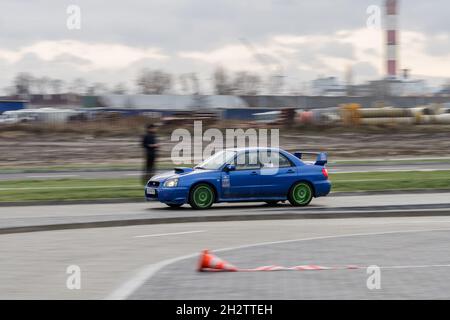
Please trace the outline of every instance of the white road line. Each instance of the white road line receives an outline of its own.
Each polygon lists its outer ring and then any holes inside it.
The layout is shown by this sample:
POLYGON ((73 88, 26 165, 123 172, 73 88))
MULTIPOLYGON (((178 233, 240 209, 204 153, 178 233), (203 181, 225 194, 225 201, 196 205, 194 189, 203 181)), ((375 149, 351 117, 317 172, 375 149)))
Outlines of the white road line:
MULTIPOLYGON (((160 270, 165 267, 174 263, 187 259, 198 257, 199 252, 161 261, 157 263, 145 266, 136 273, 134 277, 130 279, 117 288, 104 299, 108 300, 125 300, 150 279, 160 270)), ((338 235, 315 237, 265 242, 257 243, 225 248, 214 250, 214 252, 222 252, 267 245, 281 244, 286 243, 305 241, 319 240, 339 238, 389 234, 404 233, 426 232, 435 231, 450 231, 450 229, 440 228, 442 229, 411 230, 403 230, 383 232, 365 233, 361 233, 338 235)))
POLYGON ((189 234, 206 232, 206 230, 195 230, 193 231, 178 232, 170 233, 154 234, 146 235, 142 235, 134 236, 134 238, 139 238, 156 237, 165 236, 176 235, 189 234))
POLYGON ((143 174, 140 173, 128 173, 123 175, 127 176, 139 176, 143 174))
POLYGON ((73 177, 77 177, 81 175, 68 174, 66 175, 29 175, 25 177, 30 178, 56 178, 73 177))

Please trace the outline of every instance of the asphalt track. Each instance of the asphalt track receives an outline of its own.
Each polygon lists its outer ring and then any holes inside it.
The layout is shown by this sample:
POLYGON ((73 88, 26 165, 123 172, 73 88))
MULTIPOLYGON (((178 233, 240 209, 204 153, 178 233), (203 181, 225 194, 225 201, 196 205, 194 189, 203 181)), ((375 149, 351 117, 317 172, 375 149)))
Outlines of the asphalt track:
POLYGON ((450 192, 420 194, 388 194, 331 196, 315 199, 309 208, 296 208, 285 205, 270 207, 259 204, 219 204, 214 209, 198 212, 187 207, 176 211, 158 203, 131 203, 0 207, 0 230, 23 226, 60 226, 51 231, 0 234, 0 299, 195 299, 369 299, 450 298, 450 255, 448 248, 450 237, 450 192), (229 273, 199 273, 195 271, 198 253, 207 247, 237 266, 244 268, 272 265, 292 266, 313 264, 334 267, 357 264, 361 269, 347 270, 296 271, 229 273), (369 290, 366 286, 367 276, 365 266, 376 265, 381 268, 381 290, 369 290), (66 268, 71 265, 81 267, 81 290, 68 290, 66 268), (94 221, 124 221, 126 226, 95 228, 94 221), (90 222, 70 230, 66 226, 81 221, 90 222), (389 217, 392 212, 404 212, 405 217, 389 217), (192 217, 191 223, 176 223, 185 221, 186 217, 192 217), (381 212, 385 217, 371 218, 381 212), (242 216, 251 221, 240 221, 242 216), (418 212, 417 216, 411 216, 411 212, 418 212), (328 219, 312 219, 323 216, 328 219), (127 226, 130 219, 135 221, 127 226))
POLYGON ((450 217, 417 217, 413 218, 384 218, 213 222, 67 230, 0 235, 0 299, 233 299, 237 298, 250 299, 367 299, 409 299, 414 298, 433 299, 450 298, 450 255, 448 248, 450 237, 450 217), (274 264, 287 266, 313 264, 328 266, 359 265, 363 269, 347 270, 296 271, 225 273, 197 273, 196 269, 198 252, 207 247, 218 255, 243 268, 274 264), (369 290, 366 285, 368 275, 364 266, 375 265, 381 267, 381 289, 369 290), (71 290, 66 287, 67 269, 72 264, 81 268, 81 290, 71 290))
POLYGON ((0 207, 0 233, 24 232, 46 230, 53 230, 73 228, 82 228, 124 226, 144 224, 156 224, 196 222, 285 219, 337 218, 395 216, 414 216, 441 215, 446 216, 450 214, 450 192, 381 194, 369 194, 331 195, 314 199, 308 207, 300 208, 291 206, 287 203, 272 207, 262 203, 216 204, 210 209, 201 211, 193 210, 187 205, 177 209, 170 208, 163 204, 156 202, 118 203, 49 205, 27 206, 6 206, 0 207))
POLYGON ((270 243, 217 253, 237 265, 246 268, 269 265, 275 262, 283 266, 318 265, 337 269, 325 270, 218 273, 195 273, 191 268, 197 263, 198 257, 184 259, 170 264, 145 281, 129 298, 134 299, 205 299, 212 296, 216 299, 407 299, 450 299, 450 293, 450 254, 448 254, 449 230, 417 232, 344 235, 317 237, 292 241, 270 243), (378 266, 380 270, 380 288, 369 290, 366 284, 369 276, 366 269, 370 266, 378 266), (348 264, 359 267, 361 269, 344 269, 348 264))
MULTIPOLYGON (((326 165, 330 173, 359 172, 374 172, 397 171, 425 171, 450 170, 450 162, 428 161, 430 162, 419 162, 397 163, 384 162, 364 164, 332 164, 326 165)), ((125 178, 138 177, 142 175, 141 171, 125 170, 117 170, 111 171, 107 170, 99 171, 93 170, 91 171, 65 171, 49 172, 27 173, 4 173, 0 174, 0 181, 11 180, 21 180, 28 179, 32 180, 47 179, 55 179, 74 178, 72 179, 85 178, 107 179, 110 178, 125 178)))

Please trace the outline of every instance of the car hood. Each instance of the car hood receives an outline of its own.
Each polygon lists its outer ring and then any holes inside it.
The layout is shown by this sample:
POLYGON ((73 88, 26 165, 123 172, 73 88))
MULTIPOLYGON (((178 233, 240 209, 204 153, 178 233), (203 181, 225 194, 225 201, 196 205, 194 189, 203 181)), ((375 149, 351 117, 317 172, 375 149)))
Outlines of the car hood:
POLYGON ((154 181, 158 181, 162 183, 171 178, 179 178, 183 176, 187 176, 198 175, 209 173, 216 170, 195 169, 189 168, 176 168, 172 171, 168 171, 154 176, 149 180, 154 181))

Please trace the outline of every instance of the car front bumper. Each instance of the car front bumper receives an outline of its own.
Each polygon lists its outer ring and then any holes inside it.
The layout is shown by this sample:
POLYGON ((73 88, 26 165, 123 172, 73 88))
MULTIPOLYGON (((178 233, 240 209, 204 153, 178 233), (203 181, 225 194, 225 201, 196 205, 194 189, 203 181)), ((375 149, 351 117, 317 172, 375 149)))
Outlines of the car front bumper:
POLYGON ((145 196, 147 201, 159 201, 165 203, 170 203, 179 204, 187 202, 188 188, 186 187, 171 187, 169 188, 161 186, 157 187, 148 187, 148 185, 145 189, 145 196), (154 189, 156 193, 150 193, 150 188, 154 189))

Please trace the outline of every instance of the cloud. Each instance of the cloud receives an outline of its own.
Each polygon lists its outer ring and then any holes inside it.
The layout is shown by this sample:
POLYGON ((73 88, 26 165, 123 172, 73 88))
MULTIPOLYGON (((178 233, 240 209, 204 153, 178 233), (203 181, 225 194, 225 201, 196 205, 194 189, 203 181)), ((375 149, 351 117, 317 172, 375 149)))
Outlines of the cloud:
MULTIPOLYGON (((200 0, 104 1, 77 0, 81 10, 81 30, 68 30, 66 26, 66 8, 73 1, 65 0, 56 2, 51 0, 25 1, 3 0, 1 12, 8 12, 1 17, 0 61, 3 67, 0 77, 0 88, 10 84, 15 73, 22 71, 57 74, 67 80, 75 75, 113 83, 121 81, 127 76, 131 82, 140 68, 146 67, 162 69, 175 73, 196 72, 206 81, 216 66, 221 65, 231 70, 249 70, 265 76, 280 69, 285 73, 288 81, 299 82, 310 80, 318 74, 342 76, 350 64, 355 66, 355 82, 383 75, 384 46, 382 30, 366 29, 367 7, 374 4, 382 6, 383 0, 324 0, 306 1, 284 0, 222 0, 208 1, 200 0), (246 38, 256 49, 257 55, 242 44, 239 38, 246 38)), ((412 69, 412 73, 437 78, 448 77, 449 39, 450 21, 448 17, 450 2, 446 0, 410 0, 399 2, 401 38, 399 62, 412 69)))
POLYGON ((433 46, 437 43, 427 35, 423 33, 408 31, 401 32, 401 39, 402 45, 399 49, 399 55, 400 67, 411 69, 412 76, 417 75, 422 75, 437 78, 448 78, 450 71, 450 64, 447 62, 450 61, 450 50, 437 50, 434 54, 430 54, 430 41, 433 41, 433 46))
MULTIPOLYGON (((37 42, 14 51, 10 50, 0 49, 0 58, 6 59, 13 63, 18 61, 28 54, 34 54, 40 58, 47 61, 57 61, 65 57, 72 57, 72 63, 74 58, 81 59, 88 62, 88 67, 92 69, 105 68, 110 68, 114 69, 124 67, 133 62, 144 58, 162 60, 168 57, 160 52, 162 51, 157 48, 137 48, 115 43, 89 43, 73 40, 61 40, 59 41, 43 41, 37 42)), ((86 62, 81 65, 86 68, 86 62)))
POLYGON ((377 77, 378 73, 377 67, 376 69, 373 64, 366 62, 357 62, 351 66, 352 74, 353 75, 358 75, 367 79, 374 79, 377 77))
POLYGON ((243 45, 238 43, 224 46, 210 51, 183 51, 178 54, 179 57, 183 59, 189 59, 198 60, 204 63, 216 65, 224 65, 228 68, 237 70, 251 68, 249 69, 257 70, 261 68, 253 61, 254 57, 252 53, 247 50, 243 45))
MULTIPOLYGON (((248 49, 244 44, 236 43, 213 49, 214 50, 185 52, 180 53, 181 58, 200 61, 205 64, 222 65, 232 70, 245 70, 263 73, 279 72, 280 68, 287 73, 291 73, 295 77, 294 69, 302 70, 303 75, 307 69, 309 73, 324 74, 344 73, 348 66, 354 63, 355 55, 358 54, 363 60, 367 56, 363 51, 368 49, 364 44, 353 44, 353 39, 361 37, 361 32, 366 33, 366 31, 355 30, 357 31, 340 31, 327 35, 301 36, 287 34, 274 36, 260 43, 253 43, 248 49), (258 59, 257 55, 265 59, 258 59)), ((374 36, 369 30, 365 37, 374 36)), ((371 50, 373 42, 368 41, 371 50)), ((366 65, 373 62, 366 61, 366 65)))
POLYGON ((328 56, 333 56, 346 59, 354 59, 354 48, 353 44, 336 41, 331 41, 324 43, 319 51, 323 54, 330 55, 328 56))
POLYGON ((92 61, 72 54, 67 53, 63 53, 56 56, 52 59, 52 62, 58 64, 66 64, 76 66, 87 66, 92 64, 92 61))
POLYGON ((426 52, 434 56, 438 57, 442 56, 443 57, 448 56, 450 52, 450 35, 448 34, 442 33, 433 36, 427 37, 425 47, 426 45, 426 52))

